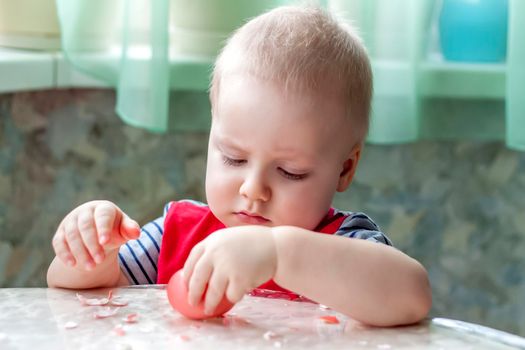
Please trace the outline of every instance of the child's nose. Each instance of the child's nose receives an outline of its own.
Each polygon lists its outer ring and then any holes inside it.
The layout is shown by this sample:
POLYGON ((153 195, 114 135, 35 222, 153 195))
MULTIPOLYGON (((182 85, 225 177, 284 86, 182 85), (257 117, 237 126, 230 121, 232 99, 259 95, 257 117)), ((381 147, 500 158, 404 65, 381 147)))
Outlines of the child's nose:
POLYGON ((265 182, 262 176, 258 174, 251 174, 245 178, 239 190, 240 195, 245 197, 253 201, 268 201, 271 195, 271 191, 269 187, 265 182))

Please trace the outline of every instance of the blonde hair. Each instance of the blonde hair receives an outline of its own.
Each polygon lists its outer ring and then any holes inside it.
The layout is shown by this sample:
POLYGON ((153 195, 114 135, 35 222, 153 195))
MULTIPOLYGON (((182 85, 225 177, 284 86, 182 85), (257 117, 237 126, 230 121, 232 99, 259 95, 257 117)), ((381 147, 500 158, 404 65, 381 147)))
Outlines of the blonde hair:
POLYGON ((287 6, 273 9, 251 20, 238 29, 230 38, 216 60, 210 86, 210 98, 213 109, 219 93, 221 78, 232 73, 248 74, 264 80, 275 81, 283 85, 284 92, 290 89, 319 93, 336 88, 346 106, 347 113, 353 122, 352 128, 361 143, 364 139, 368 130, 370 107, 372 92, 372 73, 367 53, 359 37, 349 25, 339 22, 322 9, 314 7, 303 7, 287 6))

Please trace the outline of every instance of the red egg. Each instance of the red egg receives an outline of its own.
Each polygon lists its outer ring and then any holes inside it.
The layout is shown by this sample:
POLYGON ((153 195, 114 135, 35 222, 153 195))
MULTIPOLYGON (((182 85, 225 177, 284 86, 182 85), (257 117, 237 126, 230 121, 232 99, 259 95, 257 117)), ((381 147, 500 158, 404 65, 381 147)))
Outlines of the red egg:
POLYGON ((211 315, 206 315, 204 312, 204 299, 199 302, 196 306, 193 306, 188 303, 188 291, 182 274, 182 270, 179 270, 171 277, 167 286, 167 293, 169 301, 173 308, 185 316, 192 319, 203 319, 221 316, 232 308, 233 304, 224 296, 223 298, 211 315))

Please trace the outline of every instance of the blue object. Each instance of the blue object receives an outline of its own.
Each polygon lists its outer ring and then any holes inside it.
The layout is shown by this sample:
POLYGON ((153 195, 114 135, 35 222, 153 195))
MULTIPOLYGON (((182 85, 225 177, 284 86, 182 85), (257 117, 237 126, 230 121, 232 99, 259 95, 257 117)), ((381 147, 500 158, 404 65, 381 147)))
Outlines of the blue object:
POLYGON ((453 61, 488 62, 498 62, 506 60, 507 42, 508 0, 443 0, 439 21, 439 29, 441 49, 445 59, 453 61))

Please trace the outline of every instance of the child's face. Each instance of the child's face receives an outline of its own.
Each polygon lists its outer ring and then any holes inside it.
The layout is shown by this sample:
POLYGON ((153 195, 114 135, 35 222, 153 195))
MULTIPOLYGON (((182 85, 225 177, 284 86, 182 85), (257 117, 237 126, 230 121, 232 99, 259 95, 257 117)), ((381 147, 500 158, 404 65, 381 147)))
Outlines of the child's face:
POLYGON ((344 182, 341 172, 352 178, 359 155, 350 139, 343 104, 328 94, 319 95, 290 93, 286 97, 276 85, 247 76, 236 75, 223 78, 218 98, 215 104, 209 143, 206 182, 207 201, 213 213, 228 227, 251 224, 271 226, 291 225, 313 230, 326 214, 331 204, 335 191, 345 189, 350 181, 344 182))

